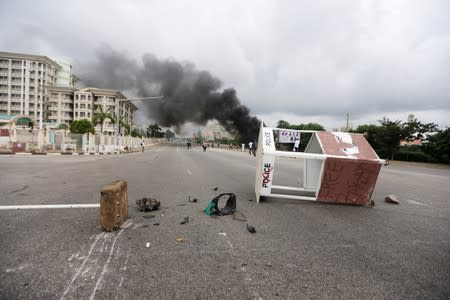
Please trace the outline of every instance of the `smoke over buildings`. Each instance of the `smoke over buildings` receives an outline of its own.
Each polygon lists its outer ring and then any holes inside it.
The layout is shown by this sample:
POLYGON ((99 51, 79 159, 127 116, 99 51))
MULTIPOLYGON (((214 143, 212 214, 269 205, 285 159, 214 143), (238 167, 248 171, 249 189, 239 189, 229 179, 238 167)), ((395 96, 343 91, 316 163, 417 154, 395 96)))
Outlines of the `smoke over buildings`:
POLYGON ((207 121, 216 119, 228 131, 243 141, 256 140, 260 122, 256 117, 252 117, 248 108, 240 103, 235 90, 231 88, 221 90, 222 84, 220 80, 206 71, 197 70, 194 65, 188 62, 180 62, 173 59, 160 59, 151 54, 145 54, 140 62, 130 58, 125 54, 116 52, 107 47, 100 49, 97 53, 97 61, 91 64, 82 75, 83 82, 87 85, 96 87, 117 89, 141 97, 147 97, 162 95, 164 99, 155 101, 142 101, 134 103, 151 118, 162 126, 180 128, 184 123, 189 122, 204 125, 207 121))

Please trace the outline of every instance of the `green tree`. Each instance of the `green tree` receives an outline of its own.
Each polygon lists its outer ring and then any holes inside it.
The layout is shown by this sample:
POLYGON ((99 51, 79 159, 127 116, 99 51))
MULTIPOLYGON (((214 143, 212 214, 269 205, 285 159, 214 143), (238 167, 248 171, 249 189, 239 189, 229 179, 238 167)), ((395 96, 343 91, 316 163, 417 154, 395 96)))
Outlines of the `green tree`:
POLYGON ((288 122, 283 120, 279 120, 277 124, 277 128, 291 129, 296 130, 310 130, 321 131, 325 131, 324 127, 321 125, 317 123, 309 123, 305 124, 301 123, 296 125, 297 124, 291 124, 288 122))
POLYGON ((276 127, 278 128, 282 128, 289 129, 291 125, 288 122, 283 120, 279 120, 276 127))
POLYGON ((76 120, 71 123, 70 128, 70 132, 73 133, 83 134, 88 132, 93 133, 95 133, 95 130, 92 124, 89 120, 85 119, 81 119, 83 120, 76 120))
POLYGON ((365 137, 374 150, 380 155, 381 147, 380 143, 378 140, 378 135, 381 134, 380 130, 380 126, 375 125, 371 124, 363 124, 365 125, 361 125, 356 128, 355 132, 358 133, 364 134, 365 137))
POLYGON ((142 134, 141 134, 140 130, 136 129, 133 129, 131 132, 131 136, 134 137, 142 138, 142 134))
POLYGON ((118 132, 121 133, 121 129, 124 129, 124 135, 129 135, 131 132, 131 122, 124 116, 114 114, 116 113, 111 112, 112 119, 112 123, 114 124, 118 124, 118 132))
POLYGON ((130 135, 132 131, 131 132, 131 128, 132 126, 130 121, 126 119, 122 124, 123 129, 124 127, 125 135, 130 135))
POLYGON ((433 157, 436 161, 446 163, 450 163, 450 128, 443 131, 439 131, 435 134, 430 136, 427 141, 422 147, 425 153, 433 157))
POLYGON ((175 133, 168 129, 165 131, 165 137, 168 138, 175 138, 175 133))
POLYGON ((100 127, 100 132, 103 133, 103 131, 104 121, 108 119, 115 125, 116 119, 114 112, 110 110, 106 111, 104 111, 102 105, 99 105, 97 110, 94 114, 93 119, 93 123, 95 127, 98 124, 100 124, 101 128, 100 127))
POLYGON ((401 121, 391 121, 388 119, 384 119, 378 121, 381 125, 377 133, 379 143, 380 141, 380 146, 385 149, 387 154, 390 159, 394 159, 395 152, 400 145, 400 141, 406 137, 405 135, 406 131, 402 128, 401 121))
POLYGON ((155 123, 156 124, 152 124, 147 127, 147 137, 154 137, 159 138, 164 136, 164 133, 163 133, 161 128, 155 123))

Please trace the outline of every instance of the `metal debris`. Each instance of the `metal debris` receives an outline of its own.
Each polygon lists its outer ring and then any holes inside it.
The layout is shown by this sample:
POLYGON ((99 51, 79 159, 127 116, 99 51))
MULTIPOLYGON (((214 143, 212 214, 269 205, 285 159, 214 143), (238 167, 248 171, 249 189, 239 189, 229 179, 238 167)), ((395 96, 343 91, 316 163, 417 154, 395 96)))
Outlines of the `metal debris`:
POLYGON ((217 196, 209 202, 207 207, 203 210, 208 216, 217 215, 219 216, 233 214, 236 210, 236 195, 233 193, 223 193, 217 196), (221 210, 218 205, 219 200, 223 197, 228 197, 225 207, 224 206, 221 210))
POLYGON ((161 203, 157 200, 153 198, 144 198, 136 200, 136 204, 138 205, 138 209, 141 211, 150 211, 157 210, 159 207, 161 203))
POLYGON ((184 242, 184 238, 182 237, 177 237, 176 240, 178 242, 184 242))
POLYGON ((239 211, 235 211, 233 214, 233 220, 236 220, 242 222, 246 222, 247 220, 247 219, 244 213, 243 213, 239 211))

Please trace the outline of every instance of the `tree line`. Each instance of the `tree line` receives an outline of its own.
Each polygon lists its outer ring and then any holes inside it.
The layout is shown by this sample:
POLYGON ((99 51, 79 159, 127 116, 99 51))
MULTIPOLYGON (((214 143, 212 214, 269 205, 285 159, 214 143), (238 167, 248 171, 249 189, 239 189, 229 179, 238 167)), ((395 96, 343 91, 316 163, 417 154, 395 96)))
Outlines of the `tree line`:
MULTIPOLYGON (((355 130, 350 130, 350 132, 359 133, 363 134, 380 158, 421 162, 446 163, 450 163, 450 127, 440 131, 437 124, 431 123, 423 123, 415 119, 409 122, 393 121, 385 118, 377 121, 380 124, 366 124, 358 126, 355 130), (402 141, 407 143, 415 140, 419 140, 422 142, 417 145, 409 145, 401 146, 402 141)), ((300 124, 296 125, 280 120, 277 124, 278 128, 294 129, 299 130, 324 130, 323 126, 317 123, 300 124)), ((304 135, 301 148, 306 147, 309 137, 304 135)))

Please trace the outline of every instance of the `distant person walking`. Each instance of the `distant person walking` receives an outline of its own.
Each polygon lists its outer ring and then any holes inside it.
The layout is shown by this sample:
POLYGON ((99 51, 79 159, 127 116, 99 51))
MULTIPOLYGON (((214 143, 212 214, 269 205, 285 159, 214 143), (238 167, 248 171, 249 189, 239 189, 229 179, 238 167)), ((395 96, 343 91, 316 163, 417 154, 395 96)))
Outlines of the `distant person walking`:
POLYGON ((144 145, 144 141, 141 141, 140 146, 141 146, 141 150, 143 153, 145 148, 144 145))
POLYGON ((187 142, 187 148, 188 150, 191 149, 191 142, 187 142))
POLYGON ((249 142, 248 144, 249 150, 249 154, 252 155, 253 147, 253 142, 249 142))
POLYGON ((293 151, 295 152, 299 152, 300 144, 300 142, 298 138, 297 138, 294 143, 293 151))
POLYGON ((202 144, 203 152, 206 152, 207 146, 207 145, 204 141, 202 144))

